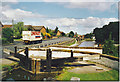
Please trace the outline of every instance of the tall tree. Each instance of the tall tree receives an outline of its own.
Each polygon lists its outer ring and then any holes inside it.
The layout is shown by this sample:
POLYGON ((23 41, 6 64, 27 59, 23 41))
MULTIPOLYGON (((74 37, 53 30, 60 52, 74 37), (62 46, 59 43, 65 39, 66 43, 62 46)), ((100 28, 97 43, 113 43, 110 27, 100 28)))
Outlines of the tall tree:
POLYGON ((69 37, 73 37, 72 38, 74 37, 74 33, 75 32, 71 31, 70 30, 69 37))
POLYGON ((56 35, 58 31, 58 27, 56 26, 55 31, 56 35))
POLYGON ((106 39, 107 40, 109 37, 111 31, 112 35, 111 36, 113 40, 117 43, 119 43, 119 22, 111 22, 107 25, 105 25, 101 28, 95 28, 93 33, 95 34, 96 42, 100 43, 104 43, 106 39))
POLYGON ((49 30, 47 26, 46 31, 48 34, 49 32, 49 30))
POLYGON ((23 22, 19 22, 16 24, 14 24, 13 29, 13 33, 15 38, 21 38, 22 36, 22 31, 26 30, 24 27, 24 23, 23 22))

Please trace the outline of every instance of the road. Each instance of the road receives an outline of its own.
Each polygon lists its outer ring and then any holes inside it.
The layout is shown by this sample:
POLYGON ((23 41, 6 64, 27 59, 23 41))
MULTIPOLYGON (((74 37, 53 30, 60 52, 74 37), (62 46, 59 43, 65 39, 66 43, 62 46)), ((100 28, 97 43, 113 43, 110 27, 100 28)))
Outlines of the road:
MULTIPOLYGON (((14 47, 17 46, 18 48, 19 50, 19 48, 22 49, 26 47, 32 48, 35 47, 37 48, 42 47, 46 47, 46 46, 55 44, 60 43, 65 41, 69 41, 73 39, 74 38, 65 37, 61 37, 59 38, 47 40, 43 40, 42 43, 34 44, 27 45, 22 42, 24 41, 13 41, 15 42, 9 45, 6 45, 2 46, 2 49, 6 49, 12 51, 14 51, 14 47)), ((3 58, 8 56, 8 54, 4 53, 2 55, 3 58)))

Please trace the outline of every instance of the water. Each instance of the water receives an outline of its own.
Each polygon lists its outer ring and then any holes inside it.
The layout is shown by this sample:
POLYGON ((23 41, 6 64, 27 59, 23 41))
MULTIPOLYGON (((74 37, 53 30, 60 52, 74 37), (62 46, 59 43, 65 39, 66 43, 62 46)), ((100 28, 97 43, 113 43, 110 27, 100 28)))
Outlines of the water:
POLYGON ((82 42, 79 46, 80 47, 94 47, 95 43, 95 41, 86 41, 82 42))

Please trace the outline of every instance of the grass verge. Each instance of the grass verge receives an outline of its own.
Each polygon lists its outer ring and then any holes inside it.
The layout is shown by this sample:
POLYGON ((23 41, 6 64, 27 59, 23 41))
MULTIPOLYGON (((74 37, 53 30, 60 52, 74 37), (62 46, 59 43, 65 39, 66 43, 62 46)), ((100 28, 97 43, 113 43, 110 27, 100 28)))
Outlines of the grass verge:
POLYGON ((22 39, 14 39, 14 41, 22 41, 22 39))
POLYGON ((90 38, 86 39, 84 40, 86 41, 96 41, 93 39, 88 39, 90 38))
POLYGON ((56 77, 58 81, 59 80, 64 81, 69 81, 72 77, 76 77, 80 78, 81 81, 118 81, 119 79, 119 72, 115 70, 111 70, 109 71, 98 73, 92 73, 82 74, 78 74, 66 71, 63 71, 65 72, 56 77))
POLYGON ((76 43, 76 41, 72 42, 74 43, 67 44, 67 46, 70 46, 76 43))

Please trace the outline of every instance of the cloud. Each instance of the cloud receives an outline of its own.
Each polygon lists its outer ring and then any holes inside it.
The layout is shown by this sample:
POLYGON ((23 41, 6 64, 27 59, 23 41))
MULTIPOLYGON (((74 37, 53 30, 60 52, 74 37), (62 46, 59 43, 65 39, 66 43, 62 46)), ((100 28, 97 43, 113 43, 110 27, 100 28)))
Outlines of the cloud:
POLYGON ((104 25, 110 24, 108 23, 111 22, 118 21, 118 19, 114 18, 104 18, 92 17, 88 17, 83 19, 67 18, 46 18, 38 19, 35 21, 36 20, 31 21, 33 20, 29 21, 31 20, 24 20, 25 24, 40 25, 45 25, 43 26, 48 27, 52 29, 55 29, 56 25, 57 26, 59 27, 59 31, 60 30, 67 33, 71 31, 71 30, 80 34, 84 34, 89 33, 92 31, 93 31, 94 28, 99 27, 99 28, 103 26, 104 25))
POLYGON ((32 11, 27 11, 20 9, 13 9, 8 5, 3 5, 2 8, 2 12, 0 14, 1 17, 0 20, 2 20, 2 22, 6 22, 10 23, 13 18, 15 22, 22 21, 25 19, 30 20, 39 18, 44 17, 46 16, 40 14, 31 12, 32 11))
MULTIPOLYGON (((13 9, 8 5, 3 5, 2 8, 2 14, 1 12, 0 16, 2 16, 2 21, 4 21, 4 24, 9 24, 7 23, 11 24, 11 20, 14 19, 16 21, 22 21, 26 24, 37 25, 43 25, 52 29, 55 29, 56 25, 57 26, 60 28, 58 29, 67 33, 71 31, 72 29, 75 33, 76 32, 80 34, 90 33, 95 27, 101 27, 106 24, 108 24, 108 23, 113 21, 117 21, 119 19, 113 18, 104 18, 92 17, 88 17, 83 19, 67 18, 46 18, 48 17, 37 13, 34 13, 30 11, 26 11, 22 9, 13 9)), ((66 7, 70 8, 71 5, 71 8, 88 8, 92 10, 97 10, 102 9, 99 11, 102 11, 108 9, 111 5, 112 4, 99 4, 95 3, 97 4, 91 3, 84 3, 78 2, 80 3, 69 2, 69 3, 65 4, 67 3, 62 3, 62 5, 64 5, 66 7), (104 6, 106 5, 106 7, 104 6)), ((68 0, 71 1, 73 0, 68 0)))
POLYGON ((17 0, 2 0, 2 2, 13 2, 17 3, 19 1, 17 0))
POLYGON ((96 0, 42 0, 45 2, 60 2, 57 4, 60 4, 67 8, 80 8, 78 9, 82 8, 91 10, 95 10, 102 11, 109 10, 113 4, 114 4, 118 1, 114 0, 98 0, 100 1, 96 0))
POLYGON ((45 2, 116 2, 120 0, 118 0, 42 0, 45 2))
POLYGON ((113 4, 114 3, 109 2, 111 3, 107 2, 71 2, 73 3, 66 4, 65 7, 70 8, 84 8, 92 10, 96 10, 101 11, 109 10, 113 4))
POLYGON ((12 9, 4 11, 1 13, 4 14, 6 17, 17 20, 27 18, 32 18, 43 17, 45 16, 35 13, 33 13, 29 11, 25 11, 20 9, 17 9, 13 10, 15 9, 12 9))
POLYGON ((118 2, 120 0, 2 0, 2 2, 118 2))

